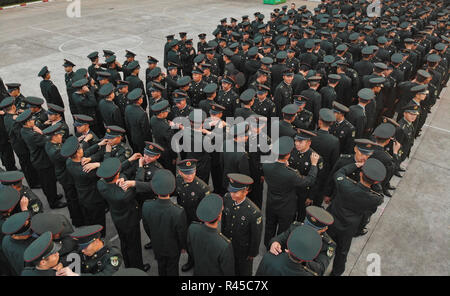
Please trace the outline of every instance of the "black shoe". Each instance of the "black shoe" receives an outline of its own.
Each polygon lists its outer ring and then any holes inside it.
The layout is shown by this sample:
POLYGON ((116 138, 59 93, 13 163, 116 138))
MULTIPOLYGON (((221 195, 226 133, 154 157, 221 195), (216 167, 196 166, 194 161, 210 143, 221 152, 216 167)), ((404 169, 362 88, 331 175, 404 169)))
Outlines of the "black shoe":
POLYGON ((62 194, 58 194, 57 196, 57 200, 61 200, 63 197, 63 195, 62 194))
POLYGON ((58 201, 56 202, 52 205, 49 207, 52 209, 56 209, 63 208, 67 206, 67 203, 65 202, 58 201))
POLYGON ((404 168, 400 167, 398 169, 399 172, 405 172, 406 170, 404 168))
POLYGON ((383 194, 388 197, 392 197, 392 195, 387 189, 383 189, 383 194))
POLYGON ((404 177, 400 174, 400 172, 399 171, 395 171, 394 174, 396 176, 400 178, 404 177))
POLYGON ((396 187, 395 187, 390 184, 388 184, 386 188, 386 189, 391 190, 396 190, 396 187))
POLYGON ((150 270, 151 267, 150 264, 144 264, 143 267, 143 271, 148 272, 146 271, 150 270))
POLYGON ((152 249, 152 242, 150 242, 146 244, 145 243, 144 248, 148 250, 148 249, 152 249))
POLYGON ((181 267, 182 272, 186 272, 193 268, 194 266, 194 262, 192 261, 188 261, 187 263, 182 266, 182 269, 181 267))
POLYGON ((366 234, 367 234, 368 230, 365 228, 361 229, 358 233, 356 233, 354 237, 363 236, 366 234))

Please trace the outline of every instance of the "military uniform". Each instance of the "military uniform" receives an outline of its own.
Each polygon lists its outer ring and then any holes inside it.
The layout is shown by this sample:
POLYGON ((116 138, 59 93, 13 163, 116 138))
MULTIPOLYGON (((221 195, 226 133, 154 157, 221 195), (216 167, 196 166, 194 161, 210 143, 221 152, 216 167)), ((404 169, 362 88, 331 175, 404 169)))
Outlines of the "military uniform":
MULTIPOLYGON (((107 126, 113 125, 118 126, 124 128, 125 126, 123 119, 123 117, 118 106, 111 100, 103 99, 99 101, 98 107, 99 111, 103 120, 104 125, 107 126)), ((110 90, 113 91, 113 89, 110 90)))
POLYGON ((195 263, 194 275, 199 276, 217 276, 224 275, 226 276, 235 275, 233 247, 230 240, 217 230, 217 226, 218 218, 222 210, 223 204, 223 200, 218 194, 208 194, 202 200, 197 207, 196 214, 199 220, 205 223, 204 224, 194 221, 190 226, 188 230, 188 235, 187 239, 188 249, 194 258, 195 263))
MULTIPOLYGON (((183 207, 174 203, 169 199, 163 199, 159 198, 156 200, 148 200, 144 202, 142 212, 142 217, 145 230, 152 242, 156 260, 158 261, 158 272, 160 276, 178 276, 178 267, 181 250, 186 248, 187 227, 186 214, 183 207)), ((155 194, 163 196, 170 195, 175 189, 175 178, 171 172, 162 168, 156 172, 151 182, 155 194)))
POLYGON ((53 83, 51 80, 42 80, 40 83, 41 92, 47 103, 49 103, 64 107, 64 104, 60 94, 57 88, 53 83))
POLYGON ((275 88, 274 97, 274 101, 276 108, 278 117, 281 117, 283 107, 287 105, 292 103, 292 97, 293 93, 292 86, 287 84, 283 81, 275 88))
MULTIPOLYGON (((130 133, 131 137, 130 142, 134 152, 142 152, 145 145, 145 141, 152 141, 152 132, 148 116, 145 111, 142 107, 136 104, 129 104, 125 109, 125 122, 126 128, 130 133)), ((138 99, 142 96, 142 90, 136 88, 136 90, 128 94, 128 98, 130 101, 134 101, 138 99)))
POLYGON ((351 154, 353 151, 354 141, 356 134, 355 128, 348 120, 344 119, 344 120, 340 122, 336 122, 330 127, 329 132, 337 138, 339 139, 340 147, 339 151, 344 154, 345 153, 351 154))
POLYGON ((97 188, 99 192, 108 203, 112 219, 119 236, 122 256, 126 268, 143 268, 140 228, 140 214, 136 198, 136 192, 134 188, 130 188, 124 192, 119 186, 114 183, 110 183, 111 178, 114 178, 117 173, 122 169, 121 162, 118 158, 107 158, 101 165, 97 171, 97 175, 102 178, 97 181, 97 188))
POLYGON ((216 99, 216 102, 220 105, 226 108, 226 109, 223 113, 223 118, 229 117, 233 117, 234 115, 235 108, 239 105, 238 95, 231 89, 230 90, 226 92, 222 90, 219 90, 218 95, 216 99))

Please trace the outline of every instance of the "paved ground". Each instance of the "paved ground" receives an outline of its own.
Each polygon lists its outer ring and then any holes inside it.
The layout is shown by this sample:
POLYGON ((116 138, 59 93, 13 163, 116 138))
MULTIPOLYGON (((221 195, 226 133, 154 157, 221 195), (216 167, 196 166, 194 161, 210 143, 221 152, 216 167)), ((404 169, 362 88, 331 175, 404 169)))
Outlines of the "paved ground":
MULTIPOLYGON (((245 14, 252 16, 257 10, 268 16, 274 7, 269 5, 262 5, 260 0, 233 1, 188 0, 171 0, 169 5, 164 1, 81 0, 81 18, 70 18, 66 16, 67 1, 59 1, 0 11, 0 75, 6 83, 21 82, 23 95, 41 95, 39 85, 41 79, 36 75, 45 64, 52 72, 52 79, 67 102, 64 80, 63 58, 69 59, 80 67, 88 67, 90 62, 85 55, 95 50, 109 49, 114 51, 122 63, 126 48, 138 54, 137 58, 145 68, 147 55, 155 56, 162 62, 165 35, 186 31, 196 45, 198 33, 206 32, 209 39, 219 19, 232 16, 238 19, 245 14)), ((384 203, 373 216, 366 236, 354 239, 348 259, 345 275, 366 275, 368 254, 375 253, 381 257, 381 275, 449 275, 450 260, 449 251, 450 223, 449 219, 450 193, 450 140, 450 93, 446 88, 434 109, 421 136, 417 141, 408 164, 408 171, 402 179, 394 177, 393 184, 397 189, 392 199, 386 198, 384 203)), ((107 239, 118 245, 115 229, 108 213, 107 239)), ((144 250, 144 260, 153 264, 149 274, 157 275, 157 267, 153 257, 153 252, 144 250)), ((316 6, 316 2, 294 1, 298 5, 307 4, 310 9, 316 6)), ((148 242, 147 236, 142 231, 142 243, 148 242)), ((255 270, 262 256, 258 256, 255 261, 255 270)), ((68 215, 67 208, 57 211, 68 215)), ((181 264, 186 262, 186 255, 182 255, 181 264)), ((43 196, 41 190, 37 190, 38 195, 43 196)), ((266 251, 261 247, 262 254, 266 251)))

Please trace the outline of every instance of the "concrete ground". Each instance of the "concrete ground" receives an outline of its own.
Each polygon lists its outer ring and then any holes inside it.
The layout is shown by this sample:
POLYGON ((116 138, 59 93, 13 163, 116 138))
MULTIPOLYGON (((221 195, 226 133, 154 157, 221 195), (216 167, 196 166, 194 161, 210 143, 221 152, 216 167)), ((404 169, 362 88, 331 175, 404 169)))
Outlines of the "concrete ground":
MULTIPOLYGON (((76 69, 89 66, 90 62, 85 56, 91 52, 106 49, 115 51, 119 61, 124 62, 125 49, 135 52, 142 68, 140 77, 144 79, 147 55, 152 55, 162 62, 165 36, 183 31, 197 43, 199 33, 207 33, 209 39, 219 20, 225 17, 234 17, 238 19, 247 14, 252 18, 254 12, 259 11, 268 17, 274 6, 261 4, 262 0, 229 1, 197 0, 171 0, 169 6, 166 1, 112 0, 81 0, 81 18, 69 18, 66 13, 69 2, 58 0, 56 1, 0 11, 0 75, 5 83, 18 82, 22 84, 22 94, 27 95, 41 96, 37 73, 46 64, 52 73, 52 78, 67 104, 64 78, 63 59, 67 58, 77 65, 76 69)), ((345 275, 366 275, 366 270, 372 261, 368 262, 368 255, 374 253, 380 256, 380 275, 449 275, 450 260, 449 251, 450 223, 449 218, 450 182, 450 142, 450 92, 445 89, 428 120, 421 137, 417 140, 407 166, 408 170, 402 179, 394 177, 392 183, 397 189, 392 199, 386 198, 384 203, 372 218, 367 235, 354 239, 349 255, 345 275)), ((108 213, 107 218, 107 240, 114 244, 119 245, 115 230, 108 213)), ((157 267, 152 251, 143 250, 144 261, 152 264, 149 275, 157 275, 157 267)), ((288 1, 297 3, 297 7, 306 3, 311 10, 318 2, 288 1)), ((261 260, 261 255, 255 258, 254 271, 261 260)), ((142 229, 142 244, 149 241, 142 229)), ((181 255, 180 266, 186 262, 186 255, 181 255)), ((67 208, 54 211, 68 215, 67 208)), ((41 190, 36 190, 37 194, 45 200, 41 190)), ((266 251, 261 243, 261 254, 266 251)), ((189 271, 180 275, 192 275, 189 271)), ((66 118, 71 118, 67 112, 66 118)))

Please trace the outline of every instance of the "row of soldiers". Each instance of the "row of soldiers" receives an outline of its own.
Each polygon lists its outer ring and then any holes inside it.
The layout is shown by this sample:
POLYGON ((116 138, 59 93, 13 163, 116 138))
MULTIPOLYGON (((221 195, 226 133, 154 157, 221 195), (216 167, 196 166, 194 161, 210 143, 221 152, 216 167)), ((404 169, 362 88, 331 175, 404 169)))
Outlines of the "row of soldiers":
MULTIPOLYGON (((74 71, 75 63, 64 60, 66 86, 70 111, 73 117, 75 136, 71 136, 64 117, 65 107, 57 88, 51 81, 48 66, 37 74, 42 77, 41 89, 49 110, 43 110, 44 99, 22 96, 19 83, 9 83, 0 105, 8 142, 2 148, 2 159, 7 171, 0 180, 6 187, 13 187, 23 195, 2 199, 2 218, 7 221, 21 212, 40 213, 42 204, 21 181, 24 177, 31 188, 42 187, 51 208, 66 207, 56 192, 56 180, 63 186, 72 225, 96 235, 86 238, 100 254, 83 251, 86 270, 95 265, 118 268, 123 259, 125 267, 148 270, 149 266, 143 263, 139 225, 141 218, 151 242, 144 247, 154 249, 160 275, 178 275, 179 256, 183 250, 190 256, 182 271, 193 268, 196 275, 252 275, 254 257, 258 254, 262 233, 263 184, 267 184, 264 243, 269 251, 264 257, 257 274, 274 275, 291 274, 298 265, 303 274, 322 275, 334 255, 333 275, 342 275, 352 238, 367 233, 366 224, 386 196, 391 197, 390 179, 404 170, 400 165, 408 156, 430 111, 448 80, 449 36, 448 14, 443 2, 384 2, 382 18, 366 16, 367 2, 325 1, 311 12, 304 7, 275 9, 266 24, 262 13, 256 13, 253 23, 244 15, 241 21, 223 19, 213 33, 214 39, 206 42, 206 34, 200 34, 196 52, 184 31, 178 40, 170 35, 164 49, 165 74, 154 57, 148 56, 145 83, 139 78, 140 66, 133 52, 126 51, 126 61, 121 65, 112 51, 104 50, 104 63, 99 62, 99 52, 90 53, 91 66, 74 71), (102 243, 106 232, 105 212, 109 208, 121 242, 121 255, 102 243), (178 151, 172 141, 181 132, 190 149, 178 151), (275 161, 260 163, 270 151, 264 150, 261 143, 268 143, 276 155, 275 161), (222 150, 208 151, 202 144, 211 139, 218 142, 222 150), (23 176, 8 159, 13 150, 18 155, 23 176), (233 125, 224 120, 229 117, 246 119, 233 125), (177 197, 176 204, 169 199, 173 195, 177 197)), ((60 274, 73 275, 66 267, 60 274)), ((30 235, 29 245, 36 238, 30 235)))

